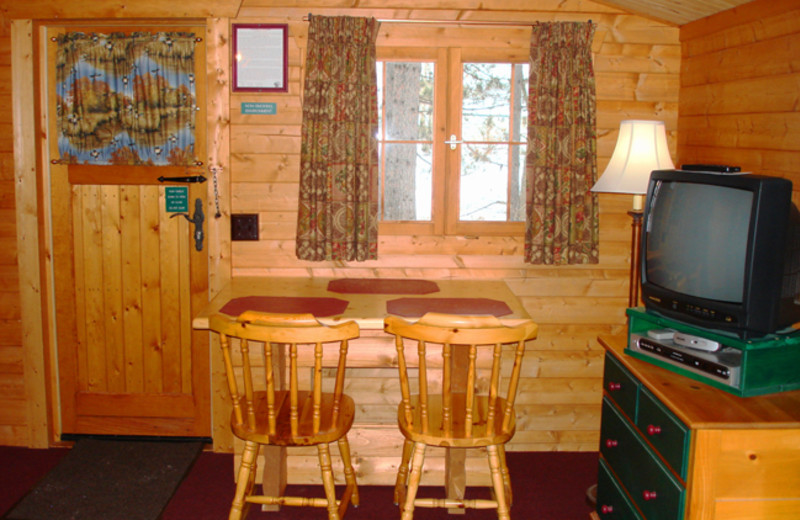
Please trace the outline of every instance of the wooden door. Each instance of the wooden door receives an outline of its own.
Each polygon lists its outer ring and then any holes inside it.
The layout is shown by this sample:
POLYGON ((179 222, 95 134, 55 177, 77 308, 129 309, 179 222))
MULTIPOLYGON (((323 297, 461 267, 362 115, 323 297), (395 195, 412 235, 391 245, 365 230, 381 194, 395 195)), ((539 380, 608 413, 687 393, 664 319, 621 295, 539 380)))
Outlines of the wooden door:
MULTIPOLYGON (((134 167, 49 164, 55 319, 62 434, 89 434, 210 437, 210 411, 208 334, 192 330, 191 319, 208 300, 208 257, 206 243, 199 252, 195 246, 195 225, 167 205, 167 188, 157 177, 203 174, 203 167, 134 167)), ((188 217, 194 214, 196 200, 205 213, 208 183, 183 184, 188 188, 188 217)), ((201 109, 196 117, 195 142, 196 157, 205 157, 205 111, 201 109)), ((200 43, 195 52, 197 85, 204 85, 205 54, 200 43)), ((197 107, 204 107, 204 92, 197 88, 197 107)), ((52 157, 57 157, 57 147, 52 138, 48 144, 52 157)), ((51 82, 51 107, 56 106, 51 82)), ((50 117, 51 136, 57 133, 50 117)), ((203 35, 203 28, 193 28, 196 34, 203 35)), ((207 230, 207 217, 201 227, 207 230)))

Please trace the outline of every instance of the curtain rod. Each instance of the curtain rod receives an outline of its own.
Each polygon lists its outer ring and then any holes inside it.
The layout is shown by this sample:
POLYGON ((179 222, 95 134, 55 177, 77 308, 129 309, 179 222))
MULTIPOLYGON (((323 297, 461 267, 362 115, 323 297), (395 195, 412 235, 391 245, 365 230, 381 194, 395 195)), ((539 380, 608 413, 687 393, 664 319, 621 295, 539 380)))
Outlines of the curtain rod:
MULTIPOLYGON (((493 26, 515 26, 520 27, 535 26, 541 22, 522 22, 500 21, 490 21, 468 20, 461 21, 453 20, 426 20, 422 19, 418 20, 414 19, 378 19, 377 21, 381 23, 399 23, 422 24, 472 25, 493 26)), ((310 12, 302 21, 310 22, 312 15, 310 12)), ((591 24, 593 20, 589 19, 587 23, 591 24)))

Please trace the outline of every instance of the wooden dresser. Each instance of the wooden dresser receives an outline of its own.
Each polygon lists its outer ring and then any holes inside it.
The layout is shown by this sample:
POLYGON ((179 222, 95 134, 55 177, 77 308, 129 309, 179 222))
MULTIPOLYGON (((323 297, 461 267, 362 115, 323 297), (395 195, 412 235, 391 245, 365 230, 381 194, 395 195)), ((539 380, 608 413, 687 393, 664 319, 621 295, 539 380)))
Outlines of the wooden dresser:
POLYGON ((599 341, 606 350, 597 509, 591 517, 603 520, 621 519, 642 520, 787 520, 800 518, 800 390, 756 397, 741 398, 624 354, 626 336, 600 336, 599 341))

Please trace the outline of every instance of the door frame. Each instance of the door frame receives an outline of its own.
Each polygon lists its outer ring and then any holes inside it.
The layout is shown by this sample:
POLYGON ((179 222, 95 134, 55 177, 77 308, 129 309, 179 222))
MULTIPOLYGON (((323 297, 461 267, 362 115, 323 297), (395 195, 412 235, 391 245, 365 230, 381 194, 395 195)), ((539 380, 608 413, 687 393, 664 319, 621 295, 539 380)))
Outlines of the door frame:
MULTIPOLYGON (((12 61, 12 101, 14 149, 15 207, 16 216, 24 379, 28 431, 24 443, 27 447, 42 448, 60 444, 61 427, 55 327, 54 288, 52 270, 48 165, 49 150, 46 137, 38 129, 48 128, 45 108, 48 100, 47 82, 43 75, 47 68, 46 34, 48 27, 70 25, 69 19, 49 22, 16 19, 11 21, 12 61)), ((165 20, 174 25, 200 25, 206 28, 206 109, 207 170, 214 178, 208 185, 206 215, 217 214, 217 200, 224 217, 206 219, 209 299, 218 293, 231 277, 229 218, 230 199, 228 171, 230 158, 229 149, 230 91, 229 20, 225 18, 193 19, 165 20)), ((152 25, 151 20, 103 20, 103 25, 152 25)), ((211 409, 212 437, 215 433, 218 411, 211 409)), ((209 379, 213 396, 216 378, 212 370, 209 379)), ((215 367, 213 347, 210 366, 215 367)), ((76 25, 87 25, 85 19, 76 25)))

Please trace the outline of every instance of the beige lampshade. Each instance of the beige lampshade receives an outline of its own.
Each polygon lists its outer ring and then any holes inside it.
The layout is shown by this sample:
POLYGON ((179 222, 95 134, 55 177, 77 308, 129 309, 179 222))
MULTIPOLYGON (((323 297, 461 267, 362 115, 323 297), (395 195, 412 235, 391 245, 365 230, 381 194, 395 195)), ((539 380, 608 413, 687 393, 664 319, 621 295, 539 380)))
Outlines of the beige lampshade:
POLYGON ((653 170, 668 169, 673 169, 674 166, 669 154, 664 122, 647 120, 626 120, 621 122, 617 143, 609 163, 606 169, 591 190, 595 192, 622 193, 641 195, 646 193, 650 174, 653 170))

